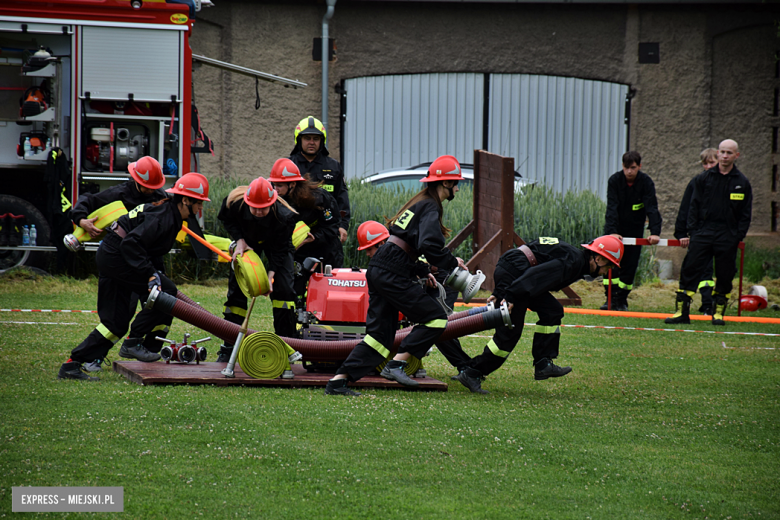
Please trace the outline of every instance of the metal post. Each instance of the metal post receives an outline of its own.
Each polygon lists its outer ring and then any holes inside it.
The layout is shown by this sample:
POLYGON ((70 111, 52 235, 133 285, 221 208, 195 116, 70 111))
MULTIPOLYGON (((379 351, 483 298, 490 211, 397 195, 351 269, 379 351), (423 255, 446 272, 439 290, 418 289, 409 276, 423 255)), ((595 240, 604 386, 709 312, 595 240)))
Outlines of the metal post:
POLYGON ((329 79, 328 75, 329 57, 329 21, 333 16, 335 9, 336 0, 327 0, 327 10, 322 22, 322 52, 321 56, 322 62, 322 116, 321 120, 326 129, 328 128, 328 87, 329 79))

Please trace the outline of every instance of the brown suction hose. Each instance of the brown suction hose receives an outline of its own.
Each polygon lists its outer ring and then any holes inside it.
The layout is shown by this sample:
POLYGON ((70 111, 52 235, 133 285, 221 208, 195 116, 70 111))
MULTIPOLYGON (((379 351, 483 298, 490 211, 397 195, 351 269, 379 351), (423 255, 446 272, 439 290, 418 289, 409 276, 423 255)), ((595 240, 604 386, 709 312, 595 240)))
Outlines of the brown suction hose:
MULTIPOLYGON (((161 291, 153 291, 147 302, 147 306, 171 315, 206 331, 226 341, 234 341, 239 332, 239 326, 220 318, 161 291)), ((305 361, 330 361, 346 359, 359 340, 326 341, 282 337, 284 341, 302 354, 305 361)), ((437 341, 444 341, 504 325, 503 315, 500 309, 489 310, 449 321, 447 327, 437 341)), ((408 327, 396 332, 392 350, 396 350, 406 336, 411 332, 412 328, 408 327)), ((248 329, 247 335, 253 334, 256 330, 248 329)))

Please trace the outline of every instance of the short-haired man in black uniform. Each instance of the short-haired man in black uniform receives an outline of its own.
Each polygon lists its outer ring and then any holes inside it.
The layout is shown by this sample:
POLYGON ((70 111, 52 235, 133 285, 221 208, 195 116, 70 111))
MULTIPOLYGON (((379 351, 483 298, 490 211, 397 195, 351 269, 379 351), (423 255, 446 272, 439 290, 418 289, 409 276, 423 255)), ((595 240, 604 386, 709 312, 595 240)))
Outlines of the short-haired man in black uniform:
MULTIPOLYGON (((622 157, 623 169, 612 175, 608 181, 607 201, 604 233, 620 239, 627 237, 642 238, 644 235, 645 221, 649 218, 650 235, 648 239, 651 245, 658 243, 662 225, 662 219, 658 209, 655 188, 652 179, 641 171, 641 155, 635 151, 628 151, 622 157)), ((641 246, 625 246, 625 255, 620 264, 620 268, 613 271, 612 309, 620 311, 628 310, 627 298, 632 289, 641 253, 641 246)), ((604 279, 605 292, 609 301, 609 279, 604 279)), ((607 310, 607 302, 600 309, 607 310)))
POLYGON ((715 306, 712 316, 712 325, 726 325, 723 317, 733 284, 733 279, 736 272, 736 255, 739 244, 747 234, 752 217, 752 188, 747 178, 736 168, 735 161, 740 155, 738 145, 734 140, 726 139, 718 146, 718 165, 699 174, 693 181, 693 192, 688 213, 687 229, 690 239, 688 251, 683 261, 676 301, 676 313, 664 321, 669 324, 690 323, 689 315, 692 298, 708 262, 714 257, 716 279, 713 294, 715 306))

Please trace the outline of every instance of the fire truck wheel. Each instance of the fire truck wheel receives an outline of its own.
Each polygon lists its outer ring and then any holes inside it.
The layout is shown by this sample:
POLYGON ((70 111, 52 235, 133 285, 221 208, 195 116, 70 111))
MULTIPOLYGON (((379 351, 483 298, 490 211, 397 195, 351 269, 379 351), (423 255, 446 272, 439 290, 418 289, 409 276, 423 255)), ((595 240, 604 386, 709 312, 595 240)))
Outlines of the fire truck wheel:
MULTIPOLYGON (((37 245, 48 246, 50 241, 50 227, 43 214, 30 203, 20 198, 9 195, 0 195, 0 215, 11 213, 25 216, 28 227, 35 224, 37 233, 37 245)), ((0 249, 0 273, 18 266, 43 267, 47 258, 47 253, 39 251, 17 251, 10 249, 0 249)))

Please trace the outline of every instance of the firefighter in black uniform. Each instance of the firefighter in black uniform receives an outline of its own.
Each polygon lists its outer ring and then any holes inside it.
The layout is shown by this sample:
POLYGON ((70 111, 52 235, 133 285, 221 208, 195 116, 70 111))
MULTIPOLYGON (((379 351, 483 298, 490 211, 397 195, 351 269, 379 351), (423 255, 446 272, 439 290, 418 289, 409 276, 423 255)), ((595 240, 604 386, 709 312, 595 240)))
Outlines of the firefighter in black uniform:
POLYGON ((430 286, 436 282, 429 269, 432 265, 438 270, 450 271, 456 267, 466 268, 463 260, 455 257, 445 247, 445 237, 450 232, 442 223, 442 199, 452 200, 458 189, 457 184, 462 178, 459 162, 453 156, 441 156, 432 163, 425 178, 426 187, 408 201, 388 223, 390 237, 372 258, 366 273, 369 292, 369 305, 366 323, 366 336, 353 350, 338 370, 336 376, 327 383, 325 395, 360 395, 347 387, 347 381, 356 381, 368 374, 389 356, 397 328, 399 311, 416 324, 400 345, 397 355, 385 365, 381 373, 383 377, 413 387, 419 384, 405 374, 404 368, 411 355, 422 358, 443 332, 447 324, 447 316, 444 310, 419 282, 423 280, 430 286), (418 261, 420 255, 425 255, 428 264, 418 261))
POLYGON ((93 225, 97 217, 89 219, 88 215, 100 208, 110 203, 118 200, 122 202, 128 212, 141 204, 150 203, 167 198, 165 191, 161 189, 166 182, 159 162, 152 157, 146 156, 128 165, 128 170, 132 178, 123 183, 94 194, 88 193, 80 196, 77 202, 71 211, 71 218, 76 225, 83 228, 93 238, 97 237, 103 230, 97 228, 93 225))
POLYGON ((664 321, 671 324, 690 323, 689 313, 692 299, 707 264, 714 256, 716 280, 713 295, 715 306, 712 316, 712 325, 725 325, 724 315, 732 287, 733 278, 736 273, 736 255, 739 244, 747 234, 752 216, 752 188, 749 181, 738 169, 733 162, 740 156, 737 143, 730 138, 720 143, 718 150, 718 165, 699 174, 693 181, 693 192, 688 213, 687 228, 690 239, 688 251, 683 261, 676 301, 676 313, 664 321))
POLYGON ((526 308, 536 312, 539 318, 534 330, 532 353, 536 380, 544 380, 553 377, 561 377, 571 372, 571 367, 560 367, 552 362, 559 354, 560 327, 564 312, 563 307, 550 292, 559 291, 587 275, 594 277, 603 276, 614 266, 620 268, 624 250, 623 242, 612 236, 606 235, 596 239, 589 244, 582 244, 586 251, 551 237, 542 237, 521 247, 507 251, 500 257, 494 272, 495 289, 488 301, 508 303, 513 328, 500 327, 485 347, 483 353, 473 358, 466 368, 458 374, 457 379, 474 393, 488 393, 480 387, 482 379, 502 366, 519 341, 523 330, 526 308))
MULTIPOLYGON (((310 228, 308 235, 297 247, 294 254, 297 271, 304 272, 299 268, 306 258, 312 257, 320 259, 326 264, 335 266, 338 261, 338 254, 343 250, 338 235, 339 219, 337 215, 337 206, 332 196, 326 191, 319 187, 319 182, 308 180, 301 176, 297 166, 289 159, 280 159, 274 166, 269 180, 278 193, 297 213, 298 226, 302 223, 310 228)), ((305 294, 308 278, 304 275, 297 275, 294 282, 296 296, 301 297, 305 294)))
MULTIPOLYGON (((132 178, 123 183, 94 194, 88 193, 81 195, 72 210, 70 216, 74 224, 82 228, 93 238, 98 236, 104 231, 95 227, 94 222, 100 217, 87 218, 91 213, 115 201, 121 201, 128 212, 142 204, 155 202, 169 197, 161 188, 166 182, 159 162, 151 156, 144 156, 136 162, 128 164, 128 170, 132 178)), ((88 371, 100 371, 103 362, 102 358, 89 361, 84 367, 88 371)), ((129 301, 129 305, 132 310, 136 309, 138 301, 138 295, 134 295, 129 301)), ((160 342, 152 339, 147 347, 155 350, 160 342)), ((157 331, 161 337, 165 337, 168 331, 165 327, 157 331)), ((164 273, 164 267, 161 262, 156 268, 164 273)))
MULTIPOLYGON (((651 244, 658 244, 662 221, 658 208, 654 184, 651 178, 641 171, 641 157, 638 152, 628 151, 622 157, 623 169, 610 177, 608 181, 607 201, 604 233, 612 235, 619 239, 626 237, 642 238, 644 234, 645 222, 649 218, 650 235, 648 239, 651 244)), ((621 267, 613 272, 612 310, 623 311, 628 309, 627 297, 633 288, 633 283, 641 253, 641 246, 625 246, 625 257, 621 259, 621 267)), ((609 302, 609 279, 604 279, 605 293, 609 302)), ((607 310, 607 302, 600 309, 607 310)))
MULTIPOLYGON (((177 286, 155 267, 159 263, 155 259, 170 251, 185 219, 201 211, 203 202, 208 200, 209 183, 200 173, 188 173, 176 181, 174 186, 166 191, 175 195, 171 198, 136 207, 113 224, 98 249, 96 261, 99 270, 98 303, 99 324, 82 343, 73 350, 70 357, 60 368, 58 378, 95 380, 99 378, 87 376, 81 369, 83 363, 96 359, 102 359, 127 330, 133 315, 129 302, 133 292, 145 298, 153 287, 160 287, 163 292, 176 296, 177 286)), ((120 349, 119 356, 149 362, 160 360, 160 354, 151 352, 144 347, 145 337, 156 335, 154 331, 161 323, 168 327, 172 321, 172 316, 153 309, 145 309, 138 314, 130 327, 130 333, 120 349)))
POLYGON ((308 116, 300 121, 294 131, 295 147, 291 153, 290 158, 298 168, 301 175, 312 181, 322 183, 322 188, 334 198, 337 207, 335 213, 338 223, 339 243, 334 244, 333 258, 330 264, 335 268, 342 267, 344 257, 342 244, 347 240, 351 215, 347 184, 344 178, 343 170, 339 162, 329 157, 329 153, 326 147, 327 134, 324 126, 321 121, 312 116, 308 116))
MULTIPOLYGON (((379 247, 386 243, 389 233, 385 226, 375 221, 365 221, 357 228, 358 251, 364 251, 370 259, 375 255, 379 247)), ((458 339, 456 338, 445 341, 436 341, 435 346, 454 367, 461 371, 466 367, 471 358, 463 350, 458 339)), ((450 272, 437 270, 434 274, 436 281, 444 287, 445 293, 444 302, 448 309, 452 309, 458 297, 458 290, 443 284, 450 272)), ((439 290, 437 286, 427 288, 427 292, 434 298, 439 298, 439 290)))
MULTIPOLYGON (((296 320, 294 306, 292 233, 297 214, 283 201, 265 178, 260 177, 247 186, 240 186, 231 191, 224 201, 218 216, 235 243, 233 259, 241 255, 247 250, 254 250, 258 255, 264 252, 268 262, 268 278, 270 283, 273 320, 275 333, 280 336, 291 337, 296 336, 296 320)), ((247 313, 247 297, 241 290, 232 269, 229 276, 227 299, 223 312, 226 320, 241 325, 247 313)), ((233 343, 226 343, 221 346, 217 362, 228 362, 233 348, 233 343)))
MULTIPOLYGON (((690 242, 687 229, 687 220, 690 204, 690 200, 693 193, 694 179, 691 179, 685 190, 678 212, 677 218, 675 224, 674 237, 680 241, 681 247, 687 248, 690 242)), ((714 287, 713 264, 712 258, 704 264, 703 278, 698 285, 698 289, 701 295, 701 305, 698 311, 706 315, 712 315, 714 308, 712 293, 714 287)), ((712 148, 708 148, 701 152, 701 163, 705 171, 718 165, 717 156, 717 150, 712 148)))

